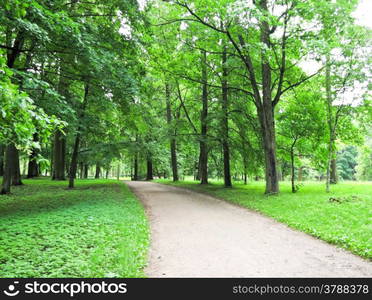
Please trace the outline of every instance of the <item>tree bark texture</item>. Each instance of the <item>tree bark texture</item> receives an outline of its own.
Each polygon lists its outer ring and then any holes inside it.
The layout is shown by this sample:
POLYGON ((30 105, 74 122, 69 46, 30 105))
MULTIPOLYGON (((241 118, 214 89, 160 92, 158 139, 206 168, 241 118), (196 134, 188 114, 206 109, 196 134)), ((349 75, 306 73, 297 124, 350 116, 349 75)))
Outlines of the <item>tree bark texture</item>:
POLYGON ((207 125, 208 109, 208 102, 207 71, 207 62, 206 51, 202 51, 201 59, 202 63, 201 65, 202 67, 202 108, 200 117, 201 123, 200 146, 199 168, 201 184, 208 184, 208 154, 207 133, 208 129, 207 125))

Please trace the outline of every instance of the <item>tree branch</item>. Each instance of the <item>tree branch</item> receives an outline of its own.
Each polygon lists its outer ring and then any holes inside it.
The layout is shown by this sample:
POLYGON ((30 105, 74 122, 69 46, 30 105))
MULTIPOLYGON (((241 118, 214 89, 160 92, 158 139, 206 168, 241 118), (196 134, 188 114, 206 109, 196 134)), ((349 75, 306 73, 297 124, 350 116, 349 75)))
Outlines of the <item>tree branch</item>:
POLYGON ((294 84, 292 84, 284 89, 281 93, 280 96, 286 92, 287 91, 302 84, 303 83, 308 80, 320 73, 324 68, 323 66, 322 68, 321 68, 316 72, 302 79, 296 83, 294 84))

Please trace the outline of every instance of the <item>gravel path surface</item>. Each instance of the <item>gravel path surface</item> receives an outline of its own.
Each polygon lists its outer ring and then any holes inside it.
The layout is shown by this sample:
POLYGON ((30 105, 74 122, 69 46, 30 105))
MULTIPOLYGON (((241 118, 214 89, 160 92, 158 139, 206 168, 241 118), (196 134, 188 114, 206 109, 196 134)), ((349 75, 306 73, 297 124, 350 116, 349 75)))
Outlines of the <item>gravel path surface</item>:
POLYGON ((372 277, 372 263, 343 250, 301 232, 293 230, 282 224, 259 214, 214 198, 209 196, 184 189, 150 182, 127 182, 128 185, 144 204, 150 221, 151 231, 151 247, 149 255, 149 265, 146 270, 147 276, 152 277, 372 277))

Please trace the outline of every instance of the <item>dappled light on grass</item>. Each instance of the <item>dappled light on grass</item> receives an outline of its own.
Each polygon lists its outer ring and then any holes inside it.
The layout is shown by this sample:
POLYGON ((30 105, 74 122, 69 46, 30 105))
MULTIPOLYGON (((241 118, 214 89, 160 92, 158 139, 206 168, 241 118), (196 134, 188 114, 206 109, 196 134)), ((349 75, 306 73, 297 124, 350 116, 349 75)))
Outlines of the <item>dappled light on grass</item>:
POLYGON ((46 180, 25 180, 26 185, 14 188, 12 195, 0 197, 0 277, 140 277, 144 275, 142 270, 146 262, 146 254, 148 243, 148 227, 143 208, 129 191, 125 185, 114 181, 100 180, 85 180, 77 181, 76 189, 70 190, 66 189, 66 182, 54 182, 46 180))

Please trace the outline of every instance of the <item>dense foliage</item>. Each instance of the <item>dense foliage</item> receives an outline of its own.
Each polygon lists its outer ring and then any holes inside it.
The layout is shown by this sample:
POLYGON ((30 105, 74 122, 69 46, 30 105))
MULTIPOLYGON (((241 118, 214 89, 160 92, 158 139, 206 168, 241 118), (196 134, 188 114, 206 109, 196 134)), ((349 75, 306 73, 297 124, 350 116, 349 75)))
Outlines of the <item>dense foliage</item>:
POLYGON ((27 178, 48 175, 54 180, 69 180, 68 187, 73 188, 76 177, 129 176, 136 180, 172 176, 175 181, 191 175, 205 185, 209 178, 223 178, 226 187, 231 187, 233 180, 265 180, 266 194, 279 193, 279 180, 292 179, 292 192, 297 192, 300 186, 295 182, 307 179, 325 179, 327 187, 338 180, 371 180, 368 124, 371 120, 370 93, 370 30, 355 24, 352 14, 359 1, 306 1, 292 0, 270 1, 211 0, 175 1, 96 0, 88 1, 15 0, 0 3, 0 174, 3 178, 1 194, 9 193, 12 185, 22 185, 21 166, 27 162, 27 178))

